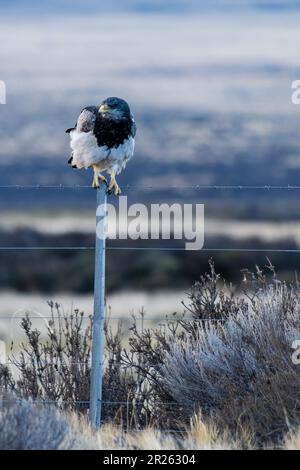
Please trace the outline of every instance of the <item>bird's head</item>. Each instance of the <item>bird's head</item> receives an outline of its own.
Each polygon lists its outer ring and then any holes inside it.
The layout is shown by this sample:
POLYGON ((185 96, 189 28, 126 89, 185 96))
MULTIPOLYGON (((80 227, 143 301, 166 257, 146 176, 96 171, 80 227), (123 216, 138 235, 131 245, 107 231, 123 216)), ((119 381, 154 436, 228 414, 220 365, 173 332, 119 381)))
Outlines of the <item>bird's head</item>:
POLYGON ((99 108, 99 112, 105 116, 116 120, 122 119, 130 117, 130 110, 129 106, 125 100, 115 97, 109 97, 102 102, 99 108))

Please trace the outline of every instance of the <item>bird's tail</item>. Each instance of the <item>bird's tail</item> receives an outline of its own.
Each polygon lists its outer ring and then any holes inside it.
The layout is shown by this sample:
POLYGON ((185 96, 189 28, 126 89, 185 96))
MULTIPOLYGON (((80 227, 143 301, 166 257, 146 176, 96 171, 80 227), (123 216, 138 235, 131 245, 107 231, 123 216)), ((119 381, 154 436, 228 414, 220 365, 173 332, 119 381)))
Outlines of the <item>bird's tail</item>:
POLYGON ((73 168, 77 168, 77 166, 73 164, 73 154, 72 154, 68 161, 68 165, 69 163, 72 167, 73 168))

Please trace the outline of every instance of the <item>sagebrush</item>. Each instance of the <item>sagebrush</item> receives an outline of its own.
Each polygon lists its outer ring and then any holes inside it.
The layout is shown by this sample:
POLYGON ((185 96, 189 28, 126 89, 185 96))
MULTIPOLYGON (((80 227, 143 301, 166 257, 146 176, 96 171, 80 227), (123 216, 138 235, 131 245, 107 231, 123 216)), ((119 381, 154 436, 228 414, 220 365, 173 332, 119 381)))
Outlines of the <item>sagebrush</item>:
MULTIPOLYGON (((147 329, 133 316, 127 346, 123 347, 123 334, 121 324, 113 331, 107 322, 105 330, 106 342, 103 399, 115 404, 104 404, 103 420, 108 423, 112 422, 124 429, 142 429, 150 426, 162 430, 171 429, 183 431, 194 415, 201 415, 204 422, 214 422, 219 429, 225 429, 232 441, 241 436, 240 445, 249 446, 249 435, 255 446, 280 445, 285 435, 300 425, 300 409, 298 394, 300 384, 299 367, 291 361, 293 339, 300 339, 300 294, 297 282, 288 285, 277 278, 273 266, 269 263, 265 274, 258 267, 254 273, 244 271, 241 286, 227 285, 215 271, 214 265, 210 261, 210 271, 199 279, 189 292, 184 314, 167 318, 157 326, 147 329)), ((42 339, 40 332, 34 330, 29 318, 23 319, 23 327, 28 341, 19 357, 12 359, 20 374, 15 380, 4 366, 0 371, 0 383, 3 390, 15 392, 15 396, 56 402, 59 407, 86 414, 88 409, 90 369, 91 317, 87 325, 82 322, 83 313, 76 311, 70 316, 64 315, 58 305, 50 303, 53 319, 49 324, 47 342, 42 339)))

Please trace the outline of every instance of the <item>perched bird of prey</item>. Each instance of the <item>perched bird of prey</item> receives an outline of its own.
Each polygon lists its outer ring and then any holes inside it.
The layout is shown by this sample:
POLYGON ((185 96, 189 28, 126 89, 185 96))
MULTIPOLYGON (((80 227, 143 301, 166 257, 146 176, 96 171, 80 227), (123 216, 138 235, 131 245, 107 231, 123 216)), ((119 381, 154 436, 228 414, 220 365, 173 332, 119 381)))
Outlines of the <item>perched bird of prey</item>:
POLYGON ((79 116, 75 127, 67 130, 70 135, 71 157, 68 162, 74 168, 85 169, 93 167, 94 175, 92 186, 97 189, 102 181, 106 182, 106 178, 101 173, 106 170, 110 176, 110 180, 107 190, 110 194, 113 191, 115 195, 121 194, 121 190, 116 180, 116 176, 125 168, 126 164, 133 155, 134 151, 136 129, 136 125, 128 104, 121 98, 111 97, 104 100, 99 107, 95 106, 90 106, 83 109, 79 116))

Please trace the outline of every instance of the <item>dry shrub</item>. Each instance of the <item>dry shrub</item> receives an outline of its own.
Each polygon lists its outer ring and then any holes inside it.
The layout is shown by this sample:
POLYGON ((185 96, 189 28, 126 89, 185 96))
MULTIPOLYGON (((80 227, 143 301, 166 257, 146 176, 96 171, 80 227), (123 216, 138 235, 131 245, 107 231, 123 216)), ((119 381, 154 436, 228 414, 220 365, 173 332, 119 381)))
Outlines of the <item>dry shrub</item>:
MULTIPOLYGON (((247 284, 248 300, 240 295, 240 290, 226 283, 215 270, 214 264, 211 260, 209 264, 210 270, 195 283, 188 295, 189 302, 184 304, 185 312, 184 316, 175 315, 166 319, 157 327, 138 330, 136 321, 134 320, 128 348, 123 352, 122 359, 126 365, 137 372, 137 392, 143 404, 141 410, 147 417, 146 424, 165 429, 172 429, 179 430, 189 423, 190 418, 199 408, 199 402, 194 398, 187 403, 184 398, 180 400, 170 386, 168 381, 164 375, 164 367, 169 357, 173 355, 174 345, 185 345, 188 337, 197 344, 199 340, 199 330, 205 331, 206 326, 214 325, 217 332, 226 323, 228 318, 233 318, 238 314, 248 313, 249 303, 255 304, 260 289, 265 288, 268 284, 266 277, 259 271, 254 275, 248 272, 249 281, 247 284)), ((194 376, 190 372, 188 382, 183 383, 185 388, 193 387, 194 376)), ((209 406, 210 396, 208 392, 205 406, 209 406)), ((171 372, 176 376, 178 371, 175 369, 171 372)), ((272 266, 270 265, 272 275, 274 275, 272 266)))
POLYGON ((252 430, 258 444, 267 444, 271 442, 278 442, 289 429, 289 424, 296 425, 300 423, 300 406, 298 398, 300 383, 299 367, 292 363, 292 342, 300 337, 300 299, 298 290, 280 283, 275 283, 260 290, 248 307, 229 314, 225 323, 199 323, 196 332, 187 335, 179 341, 175 341, 165 355, 161 369, 161 379, 176 402, 186 409, 188 414, 192 410, 200 409, 205 417, 213 418, 217 424, 230 430, 232 435, 239 434, 241 428, 252 430))
MULTIPOLYGON (((227 285, 226 281, 215 271, 215 267, 213 261, 209 259, 209 272, 208 272, 201 276, 199 280, 195 282, 188 294, 189 303, 184 303, 186 310, 194 320, 224 321, 231 315, 241 311, 247 310, 247 302, 238 293, 239 289, 235 288, 232 284, 227 285)), ((182 323, 186 332, 189 328, 189 324, 186 322, 182 323)), ((252 277, 253 284, 255 278, 252 277)), ((247 274, 252 275, 252 273, 247 274)))
POLYGON ((0 363, 0 391, 5 392, 9 390, 11 391, 14 387, 14 383, 11 372, 8 366, 0 363))
MULTIPOLYGON (((39 330, 35 329, 29 316, 24 317, 21 323, 26 339, 21 345, 21 352, 16 356, 12 357, 11 361, 17 369, 16 379, 14 381, 8 368, 3 366, 0 370, 0 389, 3 391, 12 390, 18 398, 30 398, 36 401, 46 403, 53 403, 61 408, 87 414, 89 404, 92 319, 91 315, 85 323, 84 313, 76 310, 70 315, 65 314, 59 304, 50 302, 51 318, 47 325, 45 339, 39 330)), ((112 334, 108 323, 105 327, 106 345, 106 362, 103 380, 103 400, 117 404, 105 404, 102 418, 106 421, 114 420, 117 415, 122 416, 120 412, 120 402, 127 402, 131 413, 133 396, 129 385, 132 378, 129 373, 121 368, 121 354, 122 332, 119 324, 116 334, 112 334)))
MULTIPOLYGON (((143 323, 133 317, 127 346, 124 350, 121 324, 114 333, 107 324, 105 329, 106 341, 103 401, 118 402, 113 404, 104 403, 103 422, 118 424, 122 436, 123 431, 148 429, 147 433, 174 429, 177 436, 189 426, 191 418, 201 412, 201 422, 194 423, 191 429, 206 429, 213 422, 217 429, 227 429, 226 433, 215 435, 211 428, 208 441, 202 433, 201 442, 219 443, 239 441, 239 446, 245 448, 279 443, 290 427, 300 425, 300 407, 298 397, 300 382, 299 367, 293 364, 291 359, 293 339, 300 339, 300 298, 298 285, 287 285, 278 280, 270 263, 267 276, 258 267, 255 273, 245 271, 241 287, 235 288, 220 278, 211 262, 209 272, 200 278, 190 291, 185 315, 167 318, 158 326, 151 328, 140 327, 143 323)), ((6 367, 0 370, 0 383, 2 389, 13 390, 18 397, 31 397, 35 399, 55 401, 58 406, 86 414, 89 400, 91 322, 84 326, 81 312, 75 311, 71 317, 62 314, 59 306, 51 303, 52 314, 60 319, 49 321, 47 341, 42 340, 40 331, 34 330, 28 317, 22 323, 27 339, 22 355, 14 360, 20 375, 14 383, 6 367)))
POLYGON ((19 373, 15 383, 15 391, 19 397, 56 402, 65 407, 75 407, 79 410, 87 409, 84 401, 88 400, 89 391, 90 369, 91 318, 89 318, 88 324, 84 327, 84 314, 76 309, 71 316, 65 315, 58 304, 50 302, 51 318, 47 323, 46 340, 42 338, 41 332, 34 328, 29 316, 23 318, 21 324, 27 341, 21 344, 21 351, 18 356, 12 358, 12 362, 17 368, 19 373))
POLYGON ((60 413, 56 408, 43 405, 34 404, 29 401, 22 400, 21 402, 13 402, 3 405, 0 409, 0 450, 64 450, 79 449, 89 447, 89 443, 79 432, 75 433, 73 430, 71 421, 69 417, 60 413))

